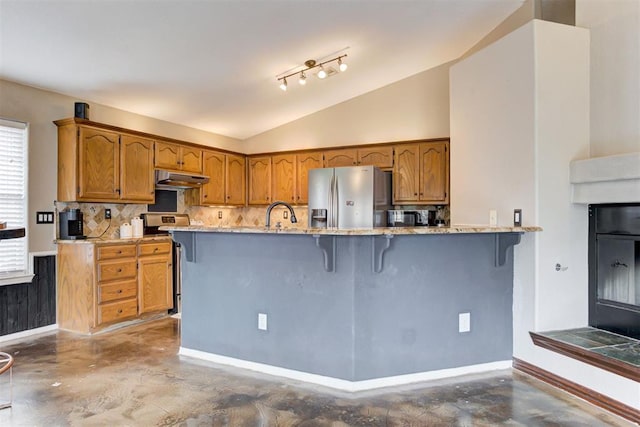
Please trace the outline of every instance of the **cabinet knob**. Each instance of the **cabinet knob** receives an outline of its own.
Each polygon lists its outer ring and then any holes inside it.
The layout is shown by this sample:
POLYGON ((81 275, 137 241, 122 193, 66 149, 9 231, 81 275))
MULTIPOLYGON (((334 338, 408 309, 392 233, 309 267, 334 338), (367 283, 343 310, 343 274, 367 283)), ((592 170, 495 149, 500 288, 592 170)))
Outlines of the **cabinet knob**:
POLYGON ((414 196, 417 196, 419 194, 415 193, 414 192, 414 196))
POLYGON ((118 289, 117 292, 119 294, 120 294, 124 291, 122 289, 118 289))
POLYGON ((123 272, 122 271, 122 269, 120 268, 116 271, 119 273, 123 272))
POLYGON ((159 248, 157 247, 155 247, 153 251, 153 252, 157 252, 159 248))
POLYGON ((124 313, 123 312, 123 310, 122 309, 118 309, 117 313, 120 314, 124 313))
POLYGON ((121 254, 122 252, 123 251, 119 250, 118 249, 117 254, 121 254))

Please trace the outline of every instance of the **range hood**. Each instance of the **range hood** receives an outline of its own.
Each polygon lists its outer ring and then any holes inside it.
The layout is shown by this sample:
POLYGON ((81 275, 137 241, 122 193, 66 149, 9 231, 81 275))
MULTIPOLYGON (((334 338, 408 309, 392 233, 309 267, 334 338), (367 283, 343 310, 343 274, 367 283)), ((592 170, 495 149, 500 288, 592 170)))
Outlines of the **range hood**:
POLYGON ((163 170, 155 170, 155 187, 163 189, 198 188, 209 181, 209 177, 200 175, 178 172, 163 170))

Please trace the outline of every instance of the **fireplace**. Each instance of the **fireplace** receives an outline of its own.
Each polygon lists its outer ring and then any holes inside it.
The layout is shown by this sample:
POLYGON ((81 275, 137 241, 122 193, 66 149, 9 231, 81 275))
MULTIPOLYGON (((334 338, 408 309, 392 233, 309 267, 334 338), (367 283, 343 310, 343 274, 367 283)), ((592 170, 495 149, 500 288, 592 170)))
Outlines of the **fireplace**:
POLYGON ((640 338, 640 204, 589 204, 589 325, 598 328, 635 338, 640 338))

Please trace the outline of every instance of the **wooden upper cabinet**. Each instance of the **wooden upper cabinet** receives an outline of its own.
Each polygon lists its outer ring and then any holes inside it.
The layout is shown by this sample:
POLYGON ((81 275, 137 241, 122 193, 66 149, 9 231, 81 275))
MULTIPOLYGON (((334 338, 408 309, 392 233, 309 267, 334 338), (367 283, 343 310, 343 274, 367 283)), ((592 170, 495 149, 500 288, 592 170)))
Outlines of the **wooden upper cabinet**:
POLYGON ((249 182, 249 197, 248 204, 256 204, 258 205, 271 203, 271 156, 261 156, 259 157, 250 157, 249 160, 248 170, 249 182))
POLYGON ((389 169, 393 167, 394 158, 393 155, 393 146, 381 146, 383 147, 357 148, 357 165, 372 165, 384 169, 389 169))
POLYGON ((201 204, 208 205, 212 204, 217 205, 222 205, 226 203, 225 190, 225 169, 226 165, 224 153, 209 151, 203 151, 203 174, 209 177, 209 182, 203 185, 200 189, 201 204))
POLYGON ((393 183, 394 203, 409 202, 414 202, 418 200, 419 162, 419 145, 415 144, 406 144, 395 147, 395 164, 393 174, 393 183))
POLYGON ((158 141, 155 146, 155 168, 189 172, 200 174, 202 171, 202 150, 188 146, 158 141))
POLYGON ((155 168, 161 168, 175 170, 179 170, 181 165, 180 152, 180 146, 173 144, 161 142, 156 142, 155 149, 155 168))
POLYGON ((395 160, 393 178, 394 204, 449 204, 449 155, 447 142, 424 142, 426 143, 396 145, 395 150, 395 160))
POLYGON ((131 135, 121 134, 120 159, 120 199, 126 201, 154 202, 154 142, 155 141, 131 135))
POLYGON ((357 165, 357 151, 355 148, 349 149, 341 149, 326 151, 324 153, 324 167, 338 167, 353 166, 357 165))
POLYGON ((272 167, 272 195, 273 201, 282 201, 290 203, 296 203, 296 154, 285 154, 283 155, 275 155, 271 157, 272 167))
POLYGON ((226 154, 225 159, 226 164, 225 173, 225 182, 226 204, 231 205, 245 205, 246 201, 246 183, 245 179, 246 175, 246 166, 245 157, 241 155, 226 154))
POLYGON ((321 152, 308 152, 304 153, 298 153, 296 156, 296 203, 301 204, 308 204, 308 171, 312 169, 323 167, 323 158, 321 152))
POLYGON ((424 203, 443 204, 448 203, 449 172, 448 167, 449 163, 448 158, 449 154, 446 142, 435 142, 433 143, 424 143, 420 145, 420 178, 419 197, 420 201, 424 203))
POLYGON ((191 147, 185 146, 181 147, 181 170, 187 172, 192 172, 198 174, 202 173, 203 168, 202 165, 202 150, 191 147))
POLYGON ((78 179, 77 200, 111 200, 119 198, 119 133, 88 127, 80 126, 78 136, 78 179))

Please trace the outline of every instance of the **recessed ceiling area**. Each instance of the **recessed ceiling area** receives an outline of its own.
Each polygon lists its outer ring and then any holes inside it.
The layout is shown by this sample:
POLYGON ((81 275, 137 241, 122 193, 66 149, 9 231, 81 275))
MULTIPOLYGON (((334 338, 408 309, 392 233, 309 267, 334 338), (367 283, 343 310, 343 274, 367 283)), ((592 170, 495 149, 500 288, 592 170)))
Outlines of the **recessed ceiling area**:
POLYGON ((90 0, 81 1, 61 0, 42 1, 0 0, 0 78, 175 123, 240 139, 244 139, 455 59, 461 55, 523 4, 524 0, 297 1, 253 0, 228 1, 90 0), (276 76, 303 65, 306 60, 324 58, 346 49, 349 69, 322 81, 311 75, 304 87, 291 81, 286 92, 281 91, 276 76))

